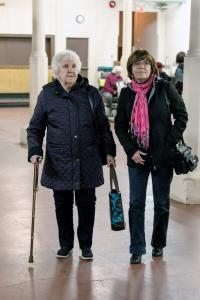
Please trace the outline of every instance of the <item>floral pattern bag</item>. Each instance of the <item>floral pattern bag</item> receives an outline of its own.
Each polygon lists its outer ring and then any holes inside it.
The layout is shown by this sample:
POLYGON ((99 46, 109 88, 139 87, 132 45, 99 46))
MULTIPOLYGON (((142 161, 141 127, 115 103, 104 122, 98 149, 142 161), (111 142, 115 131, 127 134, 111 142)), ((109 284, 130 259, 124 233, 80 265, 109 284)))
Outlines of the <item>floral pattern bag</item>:
POLYGON ((119 190, 119 187, 116 173, 115 169, 111 164, 110 169, 110 183, 109 202, 110 214, 111 228, 112 230, 117 231, 124 230, 126 226, 124 218, 124 214, 122 200, 121 194, 119 190), (113 182, 115 187, 114 189, 113 187, 113 182))

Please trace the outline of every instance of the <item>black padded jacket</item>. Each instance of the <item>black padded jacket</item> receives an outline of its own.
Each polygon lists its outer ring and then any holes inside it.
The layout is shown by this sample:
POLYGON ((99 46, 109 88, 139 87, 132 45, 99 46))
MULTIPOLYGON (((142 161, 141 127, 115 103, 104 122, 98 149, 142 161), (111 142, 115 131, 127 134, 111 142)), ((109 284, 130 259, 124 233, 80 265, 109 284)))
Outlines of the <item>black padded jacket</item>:
POLYGON ((138 149, 147 153, 146 162, 144 167, 152 167, 157 168, 161 166, 166 166, 171 164, 172 162, 175 145, 179 142, 186 127, 188 116, 183 100, 177 92, 172 83, 166 81, 160 78, 156 78, 152 87, 147 97, 148 101, 149 123, 150 127, 149 138, 149 149, 146 151, 139 146, 136 139, 133 135, 130 129, 130 122, 131 114, 135 98, 135 93, 132 89, 130 84, 125 88, 122 89, 119 97, 118 104, 117 113, 115 121, 115 130, 119 140, 123 147, 127 155, 127 163, 129 167, 135 167, 142 168, 142 164, 136 164, 131 158, 138 149))
POLYGON ((44 136, 46 130, 46 152, 41 180, 41 184, 46 187, 56 190, 77 190, 81 189, 94 188, 103 184, 103 172, 97 144, 97 140, 93 116, 87 94, 88 88, 94 103, 95 114, 102 134, 107 154, 116 155, 116 148, 108 120, 105 114, 102 98, 98 90, 94 87, 88 84, 88 80, 79 75, 76 85, 67 93, 57 80, 44 86, 38 98, 36 107, 27 130, 28 148, 28 160, 33 155, 43 155, 42 145, 44 136))

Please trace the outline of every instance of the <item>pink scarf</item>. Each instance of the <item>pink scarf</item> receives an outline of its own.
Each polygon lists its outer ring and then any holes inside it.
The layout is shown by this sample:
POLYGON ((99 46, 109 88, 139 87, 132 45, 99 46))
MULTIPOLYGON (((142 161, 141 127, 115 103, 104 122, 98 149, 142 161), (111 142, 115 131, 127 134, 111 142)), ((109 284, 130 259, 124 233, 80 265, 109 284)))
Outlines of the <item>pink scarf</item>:
POLYGON ((149 147, 149 123, 148 108, 148 104, 146 95, 150 89, 152 85, 152 83, 154 79, 154 75, 153 75, 144 83, 138 83, 134 80, 132 80, 131 84, 133 89, 136 93, 135 99, 131 115, 131 129, 134 134, 137 138, 137 140, 138 144, 146 149, 149 147))

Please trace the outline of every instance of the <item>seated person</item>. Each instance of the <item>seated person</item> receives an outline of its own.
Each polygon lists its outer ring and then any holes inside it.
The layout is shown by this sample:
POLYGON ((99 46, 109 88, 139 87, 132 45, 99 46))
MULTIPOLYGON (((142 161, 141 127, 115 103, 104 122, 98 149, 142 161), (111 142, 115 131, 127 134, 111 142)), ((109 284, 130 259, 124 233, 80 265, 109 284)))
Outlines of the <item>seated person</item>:
POLYGON ((158 70, 159 74, 159 78, 160 77, 163 79, 167 81, 171 81, 171 77, 168 75, 167 74, 167 73, 163 71, 163 69, 164 65, 160 62, 158 62, 156 63, 158 70))
POLYGON ((102 94, 110 108, 112 107, 112 103, 113 97, 116 97, 117 95, 117 84, 121 81, 123 81, 123 79, 121 75, 122 70, 121 66, 114 66, 111 73, 110 72, 106 78, 105 83, 105 84, 102 90, 102 94))
POLYGON ((103 88, 105 84, 105 78, 101 78, 98 80, 99 90, 101 91, 103 88))

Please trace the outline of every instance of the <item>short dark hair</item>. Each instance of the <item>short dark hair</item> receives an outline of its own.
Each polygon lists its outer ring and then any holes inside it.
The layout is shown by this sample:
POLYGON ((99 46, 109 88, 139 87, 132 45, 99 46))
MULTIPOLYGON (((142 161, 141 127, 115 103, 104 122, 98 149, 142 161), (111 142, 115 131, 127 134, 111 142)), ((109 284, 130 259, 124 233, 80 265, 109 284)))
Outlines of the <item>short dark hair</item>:
POLYGON ((184 58, 186 54, 184 53, 186 52, 181 51, 177 53, 176 58, 176 63, 183 63, 184 62, 184 58))
POLYGON ((133 77, 132 71, 132 67, 133 63, 144 60, 146 59, 149 63, 151 66, 151 73, 154 74, 158 75, 159 73, 157 68, 155 59, 154 58, 147 50, 138 49, 131 53, 131 54, 128 59, 127 64, 127 69, 129 78, 132 79, 133 77))

